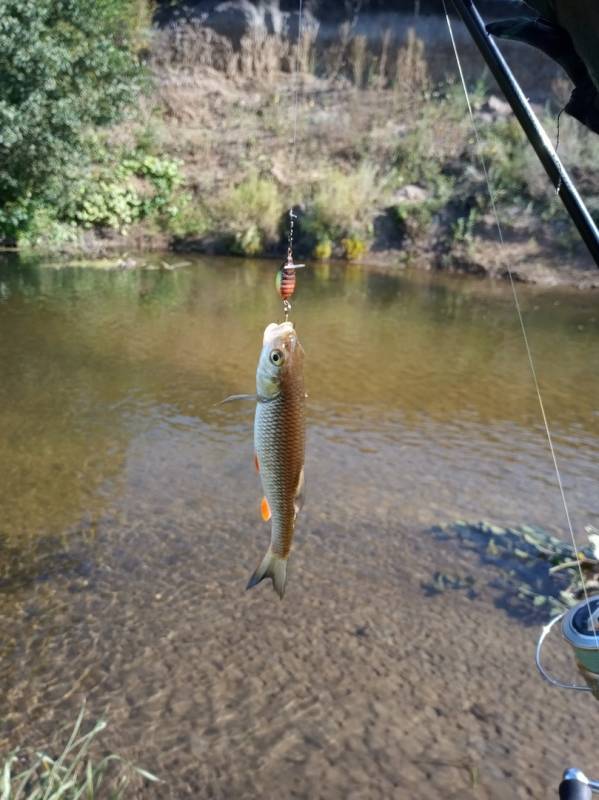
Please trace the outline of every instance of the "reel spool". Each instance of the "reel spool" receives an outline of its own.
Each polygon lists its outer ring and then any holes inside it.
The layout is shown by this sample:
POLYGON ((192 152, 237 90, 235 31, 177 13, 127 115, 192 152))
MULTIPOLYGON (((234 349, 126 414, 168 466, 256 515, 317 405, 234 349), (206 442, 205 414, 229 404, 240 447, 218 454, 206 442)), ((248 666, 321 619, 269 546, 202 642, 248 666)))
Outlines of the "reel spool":
POLYGON ((576 606, 553 619, 549 624, 544 627, 538 641, 535 656, 536 665, 543 678, 552 685, 565 689, 579 691, 590 692, 599 700, 599 649, 597 644, 599 639, 599 594, 581 602, 576 606), (560 621, 563 636, 573 649, 577 667, 587 685, 565 683, 551 676, 544 667, 541 660, 542 650, 544 642, 552 628, 560 621))

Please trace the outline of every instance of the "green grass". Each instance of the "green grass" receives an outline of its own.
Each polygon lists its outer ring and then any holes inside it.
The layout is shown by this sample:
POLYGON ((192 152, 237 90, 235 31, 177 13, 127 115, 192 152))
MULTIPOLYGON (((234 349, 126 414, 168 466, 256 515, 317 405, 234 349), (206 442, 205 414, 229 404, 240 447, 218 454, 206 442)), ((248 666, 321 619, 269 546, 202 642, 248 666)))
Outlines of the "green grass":
POLYGON ((90 750, 108 724, 103 720, 98 721, 88 733, 82 733, 85 707, 80 712, 69 738, 61 754, 56 759, 43 752, 18 749, 8 754, 0 766, 0 800, 101 800, 118 800, 123 797, 132 778, 136 775, 147 781, 157 782, 158 778, 147 771, 134 766, 116 755, 109 755, 98 760, 92 757, 90 750))
POLYGON ((231 234, 233 238, 232 247, 233 252, 249 256, 258 254, 268 245, 277 240, 280 223, 285 207, 285 200, 276 182, 271 177, 263 177, 251 170, 245 178, 231 189, 227 189, 216 199, 214 207, 218 216, 217 224, 222 230, 231 234))

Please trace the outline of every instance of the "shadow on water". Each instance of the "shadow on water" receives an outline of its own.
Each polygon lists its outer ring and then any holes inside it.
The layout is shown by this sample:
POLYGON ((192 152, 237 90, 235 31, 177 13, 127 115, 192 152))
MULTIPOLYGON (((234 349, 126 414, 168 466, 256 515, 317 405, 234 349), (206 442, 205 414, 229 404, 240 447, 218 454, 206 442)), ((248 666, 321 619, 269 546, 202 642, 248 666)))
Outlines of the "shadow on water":
POLYGON ((95 577, 98 571, 94 556, 94 546, 95 532, 93 526, 86 530, 84 526, 60 536, 50 535, 29 541, 25 547, 22 542, 8 541, 6 537, 0 537, 0 597, 34 590, 35 586, 58 578, 65 579, 69 585, 69 591, 74 592, 83 589, 93 589, 95 577))

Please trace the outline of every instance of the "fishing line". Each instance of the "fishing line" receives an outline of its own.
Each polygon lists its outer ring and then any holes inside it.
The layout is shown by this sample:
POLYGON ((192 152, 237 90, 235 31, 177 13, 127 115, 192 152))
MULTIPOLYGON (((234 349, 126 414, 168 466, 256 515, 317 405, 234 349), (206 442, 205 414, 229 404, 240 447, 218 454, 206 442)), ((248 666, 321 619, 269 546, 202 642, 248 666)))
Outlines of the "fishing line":
POLYGON ((287 256, 286 261, 279 270, 276 276, 276 288, 283 302, 283 309, 286 323, 288 321, 291 308, 290 297, 294 294, 296 283, 296 269, 306 266, 302 264, 294 264, 293 252, 294 223, 297 218, 293 210, 293 194, 297 164, 297 145, 299 78, 301 48, 302 44, 302 34, 303 0, 299 0, 298 19, 298 31, 292 76, 293 94, 293 136, 291 146, 292 150, 291 163, 291 206, 289 210, 289 223, 287 256))
MULTIPOLYGON (((556 454, 537 375, 512 271, 509 264, 509 260, 505 259, 505 263, 527 355, 530 370, 537 398, 558 485, 567 525, 575 554, 579 552, 576 541, 568 505, 556 454)), ((495 220, 500 246, 503 251, 505 243, 496 205, 495 198, 483 153, 479 134, 469 96, 445 0, 441 0, 461 82, 464 92, 472 127, 475 135, 476 149, 484 175, 491 206, 495 220)), ((577 563, 584 595, 590 619, 592 619, 592 611, 580 561, 577 556, 577 563)), ((599 641, 597 631, 593 625, 595 645, 599 650, 599 641)))
MULTIPOLYGON (((298 31, 294 62, 293 83, 293 124, 292 157, 291 161, 292 171, 292 184, 291 182, 292 194, 294 187, 294 178, 297 165, 297 139, 298 117, 299 95, 299 79, 300 55, 302 43, 303 0, 299 0, 298 15, 298 31)), ((292 255, 293 245, 294 221, 297 217, 293 212, 293 205, 290 206, 289 214, 288 260, 292 263, 293 261, 292 255)))
POLYGON ((296 160, 297 123, 298 121, 298 103, 300 52, 302 41, 302 26, 303 4, 303 0, 299 0, 298 21, 298 35, 294 63, 294 73, 293 77, 294 93, 294 113, 293 136, 292 146, 293 150, 293 165, 295 168, 296 160))
MULTIPOLYGON (((557 155, 560 141, 560 123, 562 114, 565 110, 565 105, 559 112, 556 118, 556 136, 555 151, 557 155)), ((562 178, 561 173, 556 187, 556 195, 559 195, 562 184, 562 178)))

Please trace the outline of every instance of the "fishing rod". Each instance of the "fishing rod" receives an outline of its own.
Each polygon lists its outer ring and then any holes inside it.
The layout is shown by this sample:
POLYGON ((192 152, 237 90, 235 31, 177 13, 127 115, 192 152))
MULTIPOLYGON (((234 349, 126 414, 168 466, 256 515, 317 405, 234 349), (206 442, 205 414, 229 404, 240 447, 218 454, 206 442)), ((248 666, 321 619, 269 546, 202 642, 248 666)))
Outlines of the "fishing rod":
MULTIPOLYGON (((537 644, 535 659, 538 670, 546 681, 558 688, 590 693, 599 700, 599 596, 589 597, 585 585, 582 567, 579 560, 578 565, 585 599, 570 610, 559 615, 543 628, 537 644), (551 676, 543 666, 541 657, 544 642, 552 629, 560 620, 563 637, 573 649, 577 667, 585 683, 566 683, 551 676)), ((599 232, 560 161, 545 132, 533 113, 519 86, 494 42, 490 37, 472 0, 454 0, 454 4, 498 82, 572 218, 599 268, 599 232)), ((566 519, 575 552, 579 552, 576 541, 561 476, 519 301, 509 261, 506 266, 542 417, 561 495, 566 519)), ((559 800, 591 800, 593 793, 599 794, 599 782, 588 779, 581 770, 573 768, 564 772, 559 788, 559 800)), ((480 140, 447 9, 446 0, 442 0, 443 6, 457 65, 478 147, 480 140)), ((497 225, 499 243, 503 246, 504 239, 484 156, 479 155, 497 225)))
POLYGON ((587 247, 597 267, 599 268, 599 230, 559 158, 548 136, 536 117, 528 101, 496 44, 489 34, 473 0, 453 0, 454 6, 467 28, 491 72, 499 85, 569 214, 587 247))

